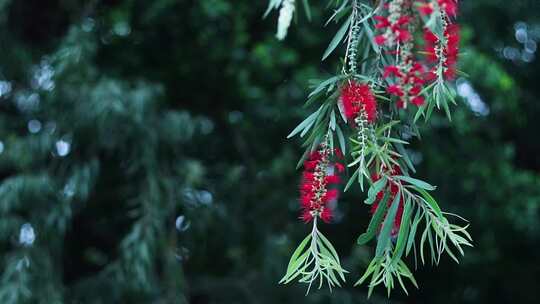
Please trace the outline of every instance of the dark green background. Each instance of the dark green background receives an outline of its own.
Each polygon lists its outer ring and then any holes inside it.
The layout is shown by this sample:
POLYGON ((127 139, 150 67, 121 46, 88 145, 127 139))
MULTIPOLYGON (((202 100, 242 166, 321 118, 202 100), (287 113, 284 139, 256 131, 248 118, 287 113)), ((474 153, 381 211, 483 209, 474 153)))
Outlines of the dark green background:
MULTIPOLYGON (((329 12, 322 1, 312 1, 314 18, 309 24, 302 13, 284 43, 274 39, 277 15, 262 20, 267 1, 183 0, 126 1, 0 0, 0 243, 0 303, 387 303, 383 289, 367 301, 365 287, 353 288, 351 283, 362 273, 370 259, 372 248, 354 246, 355 239, 366 227, 370 217, 361 192, 354 190, 340 198, 337 222, 322 228, 344 258, 344 267, 351 272, 346 287, 335 292, 316 291, 304 298, 305 285, 277 286, 291 252, 310 229, 297 220, 297 186, 300 174, 294 168, 302 152, 298 141, 285 141, 286 134, 310 111, 301 106, 307 94, 308 79, 330 75, 337 69, 337 54, 321 64, 321 55, 337 27, 321 27, 329 12), (183 229, 178 230, 174 225, 180 215, 184 216, 183 229), (24 239, 33 230, 35 241, 24 239)), ((438 186, 436 194, 444 209, 469 218, 475 243, 458 266, 445 257, 439 267, 423 266, 416 273, 421 289, 405 297, 398 291, 392 295, 392 303, 540 303, 540 145, 539 60, 533 56, 536 44, 540 39, 540 1, 510 1, 476 0, 463 2, 459 20, 463 30, 461 69, 470 76, 459 81, 463 95, 450 123, 440 114, 422 128, 423 140, 412 145, 420 177, 438 186), (466 100, 482 100, 490 113, 472 111, 466 100)))

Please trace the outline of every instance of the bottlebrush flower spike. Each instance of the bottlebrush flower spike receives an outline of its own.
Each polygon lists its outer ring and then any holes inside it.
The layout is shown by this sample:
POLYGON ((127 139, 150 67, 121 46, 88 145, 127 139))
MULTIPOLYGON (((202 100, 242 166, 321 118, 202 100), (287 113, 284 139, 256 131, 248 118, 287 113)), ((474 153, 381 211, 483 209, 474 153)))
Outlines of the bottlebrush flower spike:
POLYGON ((416 60, 414 52, 415 44, 410 33, 415 32, 417 22, 413 21, 415 17, 413 14, 412 2, 403 0, 394 0, 389 2, 388 9, 388 17, 380 17, 376 20, 387 20, 390 24, 392 35, 386 30, 383 36, 391 37, 393 42, 383 43, 388 53, 392 55, 396 58, 394 63, 384 67, 383 77, 388 83, 386 90, 388 94, 395 97, 397 108, 406 108, 409 103, 418 106, 424 105, 425 98, 419 94, 422 92, 424 81, 424 67, 416 60))
MULTIPOLYGON (((437 36, 428 29, 425 29, 424 34, 426 59, 430 62, 437 63, 443 68, 443 74, 446 80, 451 80, 455 78, 456 70, 456 66, 459 50, 460 35, 459 32, 459 26, 452 24, 446 24, 444 30, 444 40, 441 41, 437 36)), ((436 74, 437 64, 431 71, 432 75, 428 75, 426 79, 431 80, 436 74)))
POLYGON ((435 10, 436 6, 440 7, 442 11, 449 16, 453 17, 457 16, 458 6, 458 0, 431 0, 427 2, 417 2, 418 11, 423 15, 431 15, 435 10))
POLYGON ((388 12, 387 16, 378 15, 373 17, 377 22, 376 29, 383 30, 383 33, 375 37, 375 43, 379 45, 384 45, 388 47, 392 47, 399 43, 404 43, 409 41, 412 39, 412 35, 409 30, 408 26, 412 19, 412 18, 408 13, 408 7, 410 7, 410 0, 393 0, 386 4, 385 8, 388 12))
POLYGON ((332 211, 328 203, 337 199, 338 193, 336 189, 329 189, 329 185, 334 185, 340 182, 340 177, 332 173, 334 171, 332 165, 329 160, 331 151, 326 144, 322 144, 319 150, 312 152, 304 164, 304 171, 302 181, 300 187, 300 200, 302 211, 301 219, 306 223, 312 221, 314 217, 319 217, 325 222, 329 222, 332 217, 332 211))
POLYGON ((444 54, 445 58, 444 65, 446 69, 444 73, 446 78, 451 80, 455 78, 457 58, 458 57, 459 49, 460 36, 459 31, 459 26, 452 24, 447 25, 447 26, 444 34, 447 40, 446 47, 444 50, 444 54))
POLYGON ((458 5, 457 0, 438 0, 438 4, 444 11, 448 16, 454 17, 457 15, 458 5))
POLYGON ((388 86, 387 90, 390 95, 394 95, 398 97, 400 97, 404 95, 404 93, 402 89, 399 85, 391 85, 389 86, 388 86))
POLYGON ((352 80, 344 85, 341 89, 340 100, 343 106, 346 118, 350 121, 354 121, 363 112, 367 117, 367 122, 374 123, 377 117, 377 105, 376 100, 369 86, 365 84, 359 84, 352 80))
POLYGON ((376 26, 374 26, 378 29, 381 29, 386 28, 391 26, 391 24, 388 19, 387 17, 381 16, 374 16, 374 18, 377 22, 376 26))
POLYGON ((402 77, 402 75, 398 66, 392 65, 388 66, 386 66, 384 70, 383 78, 387 78, 391 76, 402 77))

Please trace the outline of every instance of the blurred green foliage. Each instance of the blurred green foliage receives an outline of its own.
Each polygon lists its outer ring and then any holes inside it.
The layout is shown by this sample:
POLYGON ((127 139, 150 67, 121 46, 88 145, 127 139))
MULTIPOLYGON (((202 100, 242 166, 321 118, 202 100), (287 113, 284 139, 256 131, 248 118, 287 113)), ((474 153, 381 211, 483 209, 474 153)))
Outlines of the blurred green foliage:
MULTIPOLYGON (((294 168, 301 151, 297 142, 285 142, 284 138, 308 110, 301 107, 309 79, 332 73, 338 67, 336 54, 322 64, 319 59, 335 29, 321 27, 328 12, 316 5, 310 24, 301 16, 284 43, 274 39, 275 16, 262 20, 265 1, 187 0, 4 1, 0 2, 0 303, 368 303, 365 288, 348 287, 333 292, 321 291, 304 298, 304 286, 277 286, 291 251, 307 230, 297 219, 297 173, 294 168)), ((476 247, 469 250, 460 266, 446 259, 439 268, 420 268, 417 279, 422 288, 406 298, 396 293, 391 300, 396 303, 537 303, 540 299, 540 213, 539 102, 539 62, 531 48, 540 40, 539 4, 535 1, 502 1, 480 0, 463 2, 460 20, 465 30, 461 69, 470 76, 457 81, 462 103, 455 110, 451 125, 442 115, 424 128, 422 141, 411 145, 420 175, 439 186, 436 194, 446 210, 469 218, 476 247), (515 40, 524 25, 528 36, 524 43, 515 40)), ((323 227, 345 259, 344 265, 355 278, 364 271, 371 248, 351 245, 370 220, 360 192, 350 192, 342 197, 336 224, 323 227)), ((388 303, 382 292, 368 302, 388 303)))

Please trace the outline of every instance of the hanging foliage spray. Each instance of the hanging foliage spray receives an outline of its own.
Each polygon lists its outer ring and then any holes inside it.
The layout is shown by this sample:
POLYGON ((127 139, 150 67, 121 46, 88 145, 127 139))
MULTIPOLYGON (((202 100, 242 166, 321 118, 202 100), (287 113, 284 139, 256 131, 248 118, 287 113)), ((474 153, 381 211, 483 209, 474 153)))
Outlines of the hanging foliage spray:
MULTIPOLYGON (((302 241, 293 254, 281 283, 296 281, 308 284, 308 293, 312 286, 340 286, 346 279, 347 270, 342 267, 338 254, 331 243, 318 229, 319 222, 331 223, 340 182, 345 175, 344 163, 348 163, 349 179, 342 189, 346 191, 355 184, 368 193, 364 203, 368 205, 371 221, 365 232, 358 237, 357 244, 363 246, 372 241, 376 242, 374 255, 363 275, 354 285, 367 284, 370 296, 375 286, 385 285, 389 296, 392 289, 398 285, 407 293, 405 280, 418 287, 405 258, 411 254, 424 265, 428 260, 437 265, 445 252, 458 263, 458 254, 464 255, 463 246, 472 246, 472 240, 465 226, 454 225, 449 218, 463 219, 459 216, 443 212, 431 193, 436 187, 412 176, 416 171, 405 147, 410 139, 419 136, 417 125, 419 121, 428 121, 434 109, 442 109, 450 120, 450 105, 455 103, 455 91, 453 81, 458 72, 456 68, 459 46, 459 26, 454 23, 458 10, 457 0, 393 0, 383 1, 333 0, 330 6, 332 13, 327 22, 339 23, 340 27, 324 53, 323 60, 327 58, 343 43, 346 48, 341 72, 319 83, 308 96, 307 106, 317 106, 316 110, 297 126, 287 138, 298 136, 304 139, 306 150, 300 162, 304 168, 300 189, 301 220, 312 225, 311 233, 302 241)), ((271 0, 267 13, 274 9, 280 12, 277 37, 284 40, 299 0, 271 0)), ((302 4, 309 20, 311 13, 309 1, 303 0, 302 4)))

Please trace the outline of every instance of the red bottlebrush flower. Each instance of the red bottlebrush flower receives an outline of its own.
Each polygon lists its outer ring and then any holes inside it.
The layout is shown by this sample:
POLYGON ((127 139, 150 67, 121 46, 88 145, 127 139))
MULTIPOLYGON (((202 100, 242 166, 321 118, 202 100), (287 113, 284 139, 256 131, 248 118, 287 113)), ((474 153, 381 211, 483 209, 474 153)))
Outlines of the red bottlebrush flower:
POLYGON ((336 148, 335 147, 334 151, 336 155, 337 158, 339 159, 343 159, 344 157, 343 152, 340 150, 342 149, 336 148))
POLYGON ((336 199, 337 199, 338 195, 338 191, 335 189, 329 189, 321 199, 323 203, 327 203, 332 201, 336 199))
POLYGON ((317 163, 317 161, 314 161, 308 160, 304 162, 304 167, 307 169, 312 170, 316 167, 317 163))
POLYGON ((389 94, 394 95, 400 97, 404 95, 404 93, 400 86, 398 85, 390 85, 389 87, 388 85, 387 91, 389 94))
POLYGON ((422 96, 416 96, 412 98, 411 101, 414 105, 418 106, 422 106, 425 102, 425 98, 422 96))
POLYGON ((419 62, 415 62, 411 68, 410 73, 423 72, 424 68, 419 62))
MULTIPOLYGON (((312 197, 311 193, 305 193, 301 196, 300 200, 301 206, 304 209, 308 209, 311 207, 311 203, 313 199, 313 195, 312 197)), ((301 188, 301 192, 303 191, 301 188)))
POLYGON ((376 120, 377 110, 376 100, 371 91, 370 86, 363 84, 359 84, 353 81, 350 81, 341 88, 341 94, 340 99, 343 105, 345 115, 350 121, 354 121, 363 111, 367 117, 368 122, 372 123, 376 120))
MULTIPOLYGON (((411 76, 412 82, 413 84, 419 86, 423 85, 425 82, 425 80, 418 76, 413 76, 412 78, 411 76)), ((422 75, 422 72, 420 72, 420 75, 422 75)))
POLYGON ((424 75, 424 79, 429 82, 435 80, 437 77, 437 75, 434 69, 433 69, 429 71, 424 75))
POLYGON ((456 74, 456 70, 454 66, 451 66, 446 69, 443 74, 444 74, 445 79, 449 80, 453 80, 455 78, 456 74))
MULTIPOLYGON (((416 28, 410 21, 418 17, 413 14, 412 7, 413 1, 390 1, 395 6, 390 6, 388 12, 388 17, 384 17, 391 23, 390 29, 385 29, 382 35, 384 37, 384 47, 388 49, 388 53, 397 55, 398 60, 394 64, 384 68, 383 78, 393 77, 388 82, 387 93, 395 97, 397 108, 406 108, 408 104, 412 103, 412 99, 419 95, 425 82, 423 77, 424 71, 423 65, 416 61, 415 54, 415 44, 412 33, 416 28), (400 47, 396 47, 399 43, 400 47)), ((425 49, 430 48, 428 51, 433 62, 436 62, 435 46, 438 41, 437 37, 426 29, 426 44, 425 49)), ((423 0, 420 8, 425 10, 429 9, 433 10, 434 3, 427 3, 423 0)), ((419 102, 421 99, 416 98, 414 102, 419 102)), ((376 18, 380 21, 384 18, 376 18)), ((425 11, 427 14, 432 12, 425 11)), ((381 37, 379 41, 383 41, 381 37)))
MULTIPOLYGON (((424 32, 426 59, 430 62, 435 62, 443 65, 444 69, 443 74, 444 78, 450 80, 454 78, 456 71, 455 67, 459 51, 459 44, 460 38, 458 26, 454 24, 447 24, 444 30, 444 38, 441 42, 432 32, 427 29, 424 32), (436 48, 440 48, 443 52, 436 53, 436 48)), ((435 72, 436 68, 434 68, 426 74, 425 80, 431 81, 437 78, 435 72)))
POLYGON ((309 181, 313 181, 314 179, 314 174, 311 172, 304 172, 303 176, 304 180, 309 181))
POLYGON ((457 0, 438 0, 438 2, 439 6, 443 9, 448 16, 450 16, 454 17, 457 15, 458 5, 457 0))
POLYGON ((406 16, 402 16, 396 21, 395 25, 402 26, 406 25, 410 22, 411 18, 412 17, 408 16, 404 15, 406 16))
POLYGON ((331 209, 327 207, 324 207, 320 215, 321 218, 325 223, 329 223, 333 217, 333 214, 331 209))
POLYGON ((386 66, 384 70, 383 78, 386 78, 390 76, 402 77, 402 75, 399 69, 399 67, 392 65, 390 66, 386 66))
POLYGON ((437 36, 432 32, 429 29, 425 28, 424 31, 425 48, 426 58, 428 62, 437 62, 438 58, 435 50, 435 46, 439 43, 439 40, 437 36))
POLYGON ((331 175, 327 176, 325 180, 327 184, 339 184, 340 182, 340 177, 336 175, 331 175))
POLYGON ((425 15, 430 15, 434 12, 433 5, 432 3, 422 3, 418 8, 420 14, 425 15))
POLYGON ((433 63, 433 62, 437 62, 438 60, 437 54, 435 52, 435 48, 433 47, 426 47, 425 52, 427 61, 433 63))
POLYGON ((374 26, 378 29, 386 28, 390 26, 391 25, 388 19, 388 18, 381 16, 374 16, 374 18, 377 22, 376 26, 374 26))
POLYGON ((428 29, 424 29, 424 40, 428 43, 432 45, 438 42, 439 39, 438 38, 435 34, 428 29))
POLYGON ((422 88, 417 86, 412 87, 409 91, 409 95, 415 96, 417 95, 421 92, 422 88))
POLYGON ((454 79, 456 73, 455 64, 456 66, 459 50, 459 40, 460 42, 459 25, 451 24, 446 27, 445 34, 446 39, 447 37, 447 43, 446 47, 444 51, 445 60, 444 65, 446 68, 444 75, 446 79, 454 79))
POLYGON ((311 153, 308 159, 304 164, 304 171, 302 177, 302 181, 300 185, 300 204, 302 209, 301 218, 306 223, 311 221, 314 217, 318 217, 327 223, 331 218, 331 211, 326 204, 338 198, 338 191, 335 189, 329 189, 329 185, 336 184, 340 182, 339 176, 329 173, 332 166, 329 159, 332 151, 328 148, 326 144, 322 144, 319 150, 311 153))
POLYGON ((310 211, 306 209, 305 211, 304 209, 301 215, 301 219, 306 223, 308 223, 313 220, 313 215, 310 211))
POLYGON ((386 37, 383 35, 378 35, 376 36, 375 36, 374 40, 376 44, 380 46, 385 44, 386 42, 386 37))
POLYGON ((399 29, 397 32, 397 40, 402 43, 405 42, 409 41, 412 37, 411 33, 406 29, 399 29))
POLYGON ((335 168, 339 171, 337 172, 341 173, 345 171, 345 169, 344 165, 340 163, 336 163, 335 166, 335 168))

